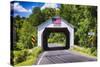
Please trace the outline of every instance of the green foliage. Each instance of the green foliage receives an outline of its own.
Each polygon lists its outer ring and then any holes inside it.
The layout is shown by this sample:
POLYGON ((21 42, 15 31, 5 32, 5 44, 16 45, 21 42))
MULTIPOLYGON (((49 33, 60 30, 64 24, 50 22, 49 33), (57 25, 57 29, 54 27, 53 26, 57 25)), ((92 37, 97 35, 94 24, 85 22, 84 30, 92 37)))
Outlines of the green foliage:
POLYGON ((65 34, 61 33, 50 33, 48 40, 48 43, 65 43, 66 37, 65 39, 65 34))
POLYGON ((73 24, 75 29, 75 40, 74 38, 75 42, 74 40, 75 44, 78 44, 76 45, 84 47, 88 47, 92 48, 95 47, 96 48, 97 47, 96 38, 97 37, 96 33, 97 25, 96 27, 97 23, 97 7, 93 6, 86 6, 80 5, 82 6, 78 5, 66 5, 62 4, 60 9, 60 13, 61 17, 62 17, 66 20, 70 22, 69 23, 73 24), (89 36, 88 33, 91 32, 91 29, 94 34, 95 32, 95 35, 89 36), (91 46, 89 45, 93 46, 94 47, 89 47, 91 46))
POLYGON ((35 47, 32 51, 32 55, 36 57, 42 52, 42 48, 38 47, 35 47))
MULTIPOLYGON (((59 8, 58 10, 54 8, 47 8, 42 10, 41 11, 39 7, 37 7, 33 8, 32 14, 27 18, 22 17, 18 16, 14 17, 10 17, 14 20, 12 21, 13 23, 13 37, 14 35, 13 40, 14 38, 13 42, 13 46, 12 44, 14 52, 12 59, 13 57, 14 59, 14 64, 18 64, 19 62, 19 65, 31 64, 35 63, 37 57, 41 52, 41 48, 37 47, 34 47, 37 46, 37 26, 39 25, 48 19, 51 18, 56 15, 60 15, 62 18, 66 20, 74 26, 75 33, 74 38, 75 36, 74 42, 79 46, 84 47, 81 49, 77 49, 75 48, 76 50, 81 51, 85 53, 94 55, 95 57, 97 54, 97 7, 93 6, 73 5, 67 5, 61 4, 60 10, 59 8), (34 45, 31 43, 32 41, 31 39, 34 34, 35 40, 36 38, 36 43, 34 43, 34 45), (93 35, 88 35, 89 32, 93 32, 95 34, 93 35), (27 54, 27 50, 29 49, 32 49, 33 48, 32 52, 29 52, 29 50, 27 54), (23 50, 26 49, 25 51, 23 50), (24 57, 26 58, 23 58, 24 57)), ((54 34, 52 33, 48 39, 48 42, 57 42, 62 43, 60 42, 65 42, 65 36, 63 35, 59 35, 58 33, 54 34)))
POLYGON ((39 7, 35 7, 35 9, 34 7, 32 12, 34 12, 29 16, 28 20, 33 26, 37 26, 43 22, 44 22, 44 17, 42 16, 44 16, 41 11, 39 7))
POLYGON ((15 50, 16 48, 16 50, 20 50, 24 49, 24 47, 23 43, 17 43, 16 46, 15 50))
MULTIPOLYGON (((31 37, 33 34, 36 38, 37 40, 36 33, 37 35, 36 30, 38 29, 34 27, 37 26, 53 16, 58 15, 59 15, 73 25, 74 25, 75 33, 75 44, 80 45, 78 46, 89 47, 97 47, 97 38, 96 40, 97 36, 97 25, 96 27, 97 23, 97 7, 93 6, 75 5, 71 5, 61 4, 60 10, 59 8, 58 10, 54 8, 46 8, 42 10, 41 11, 39 7, 37 7, 33 8, 32 14, 27 18, 24 18, 24 19, 19 16, 17 16, 14 18, 16 22, 14 25, 15 30, 17 31, 16 36, 17 36, 16 40, 17 39, 14 43, 18 42, 18 44, 23 44, 24 46, 22 47, 26 48, 30 48, 33 47, 31 43, 31 37), (87 34, 90 32, 92 31, 92 32, 96 34, 92 36, 90 36, 87 34)), ((54 36, 53 39, 49 39, 49 43, 51 40, 52 42, 60 38, 56 37, 58 36, 54 36)), ((15 45, 14 47, 16 47, 15 45)), ((19 47, 21 47, 20 45, 19 47)))
POLYGON ((21 27, 18 31, 18 37, 19 39, 16 45, 16 48, 24 49, 25 47, 25 49, 28 48, 33 48, 33 46, 31 42, 33 41, 31 41, 32 35, 35 35, 36 38, 36 32, 37 32, 35 27, 32 26, 31 23, 27 22, 28 21, 23 21, 23 23, 21 27))
POLYGON ((17 64, 21 62, 26 60, 28 53, 28 51, 26 50, 22 50, 20 51, 13 51, 14 59, 13 60, 14 64, 17 64))
MULTIPOLYGON (((36 63, 36 59, 38 58, 38 56, 42 52, 42 49, 40 47, 34 47, 33 49, 31 49, 32 51, 31 52, 29 50, 27 50, 28 52, 26 53, 26 55, 24 54, 22 54, 26 56, 26 60, 23 60, 21 63, 18 63, 15 66, 25 66, 25 65, 32 65, 36 63)), ((15 54, 16 56, 19 56, 18 54, 15 54)), ((19 59, 21 61, 21 60, 19 59)), ((20 53, 19 53, 20 54, 20 53)), ((21 57, 21 56, 20 56, 21 57)))
POLYGON ((56 15, 56 9, 52 8, 45 8, 46 9, 42 10, 43 15, 44 13, 44 20, 46 20, 56 15))
POLYGON ((24 61, 14 66, 26 66, 33 65, 34 64, 34 60, 35 60, 37 59, 32 57, 31 59, 24 61))
POLYGON ((97 55, 97 51, 95 47, 93 48, 89 48, 83 47, 75 46, 74 45, 73 50, 83 53, 88 54, 88 55, 96 57, 97 55))

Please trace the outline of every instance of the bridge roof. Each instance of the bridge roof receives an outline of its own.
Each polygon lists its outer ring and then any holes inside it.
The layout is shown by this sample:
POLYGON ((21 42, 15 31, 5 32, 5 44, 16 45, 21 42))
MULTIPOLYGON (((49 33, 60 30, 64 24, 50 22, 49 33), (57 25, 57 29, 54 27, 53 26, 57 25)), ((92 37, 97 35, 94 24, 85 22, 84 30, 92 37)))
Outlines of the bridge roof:
POLYGON ((39 27, 38 28, 45 25, 45 24, 49 23, 50 20, 52 20, 52 18, 61 18, 61 21, 65 22, 64 23, 72 28, 73 28, 75 27, 71 24, 67 22, 69 21, 63 19, 63 18, 59 16, 55 16, 53 17, 52 17, 41 24, 37 26, 39 27))

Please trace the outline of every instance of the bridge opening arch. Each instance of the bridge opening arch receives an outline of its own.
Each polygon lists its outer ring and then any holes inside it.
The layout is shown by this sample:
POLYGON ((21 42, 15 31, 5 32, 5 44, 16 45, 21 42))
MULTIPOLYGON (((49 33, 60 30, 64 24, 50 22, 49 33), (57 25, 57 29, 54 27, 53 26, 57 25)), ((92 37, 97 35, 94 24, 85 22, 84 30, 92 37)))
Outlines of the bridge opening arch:
POLYGON ((42 34, 42 46, 43 50, 58 50, 69 49, 70 47, 70 33, 67 28, 45 28, 42 34), (61 47, 49 47, 48 44, 48 36, 49 36, 51 32, 62 33, 64 34, 66 39, 65 38, 66 42, 65 40, 65 46, 61 47))

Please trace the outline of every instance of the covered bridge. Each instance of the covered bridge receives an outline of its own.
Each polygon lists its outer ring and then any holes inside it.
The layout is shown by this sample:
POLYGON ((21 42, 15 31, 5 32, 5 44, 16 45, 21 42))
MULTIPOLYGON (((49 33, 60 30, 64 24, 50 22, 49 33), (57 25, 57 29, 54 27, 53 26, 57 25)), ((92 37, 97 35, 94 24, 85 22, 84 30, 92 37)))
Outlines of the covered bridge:
MULTIPOLYGON (((71 48, 74 44, 74 26, 59 16, 55 16, 51 18, 46 21, 38 26, 38 46, 42 47, 44 50, 45 50, 53 49, 48 47, 48 43, 47 39, 48 41, 48 36, 50 33, 51 32, 56 32, 60 33, 60 32, 65 34, 65 35, 67 39, 66 40, 66 44, 65 45, 67 46, 63 47, 57 49, 67 49, 71 48)), ((57 48, 52 48, 55 49, 57 48)))

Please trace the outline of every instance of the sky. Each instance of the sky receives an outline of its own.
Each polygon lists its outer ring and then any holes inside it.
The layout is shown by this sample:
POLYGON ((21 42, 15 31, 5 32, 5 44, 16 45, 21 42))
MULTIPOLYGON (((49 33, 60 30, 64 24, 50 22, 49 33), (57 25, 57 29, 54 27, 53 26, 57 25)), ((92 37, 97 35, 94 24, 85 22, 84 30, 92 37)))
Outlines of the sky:
POLYGON ((40 7, 41 11, 42 10, 48 7, 49 8, 59 8, 60 6, 60 4, 53 3, 49 3, 37 2, 27 2, 15 1, 16 2, 12 2, 11 5, 11 15, 14 16, 20 15, 22 17, 27 17, 32 13, 32 9, 35 7, 40 7))

